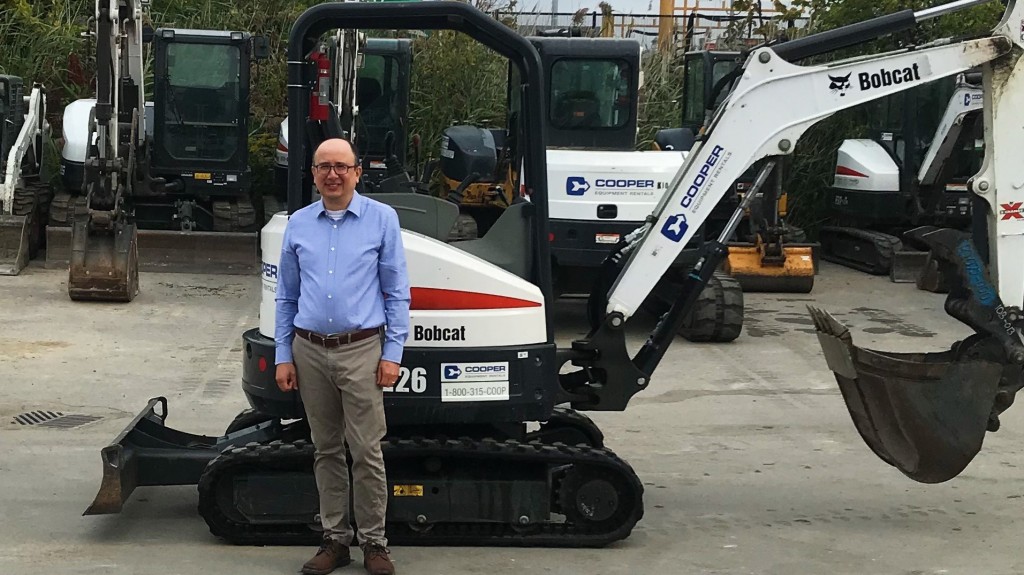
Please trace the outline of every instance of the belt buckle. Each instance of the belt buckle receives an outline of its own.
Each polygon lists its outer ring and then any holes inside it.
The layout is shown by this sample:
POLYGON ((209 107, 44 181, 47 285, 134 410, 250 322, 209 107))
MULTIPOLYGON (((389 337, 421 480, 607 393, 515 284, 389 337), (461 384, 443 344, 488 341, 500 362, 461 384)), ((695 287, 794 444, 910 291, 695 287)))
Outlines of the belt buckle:
POLYGON ((318 345, 322 346, 326 346, 326 339, 325 337, 313 332, 310 332, 310 340, 318 345))

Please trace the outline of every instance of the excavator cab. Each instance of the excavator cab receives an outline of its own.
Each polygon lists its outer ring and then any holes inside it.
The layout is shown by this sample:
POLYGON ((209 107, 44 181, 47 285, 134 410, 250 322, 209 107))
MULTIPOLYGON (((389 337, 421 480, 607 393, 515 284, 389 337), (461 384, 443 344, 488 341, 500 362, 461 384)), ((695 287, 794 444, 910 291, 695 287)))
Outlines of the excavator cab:
POLYGON ((149 172, 151 177, 165 180, 161 188, 140 188, 133 203, 135 222, 143 229, 193 230, 227 232, 256 232, 262 224, 252 193, 248 143, 251 63, 257 59, 255 39, 248 32, 159 28, 155 31, 152 42, 154 57, 154 97, 149 172))
POLYGON ((362 181, 368 191, 378 189, 385 179, 405 172, 409 136, 408 131, 409 97, 412 63, 412 48, 410 39, 368 38, 362 53, 362 64, 357 73, 356 96, 358 111, 356 118, 356 137, 363 163, 362 181))

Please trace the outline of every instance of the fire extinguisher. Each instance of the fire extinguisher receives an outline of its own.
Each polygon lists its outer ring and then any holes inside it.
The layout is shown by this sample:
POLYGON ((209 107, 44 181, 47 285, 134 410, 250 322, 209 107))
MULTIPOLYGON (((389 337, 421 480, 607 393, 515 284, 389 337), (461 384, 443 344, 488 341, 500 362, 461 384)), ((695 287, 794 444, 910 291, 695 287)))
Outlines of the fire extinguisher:
POLYGON ((310 97, 309 115, 309 119, 314 120, 327 120, 329 113, 329 106, 330 74, 331 64, 328 55, 323 51, 313 51, 310 55, 310 59, 316 67, 316 81, 310 97))

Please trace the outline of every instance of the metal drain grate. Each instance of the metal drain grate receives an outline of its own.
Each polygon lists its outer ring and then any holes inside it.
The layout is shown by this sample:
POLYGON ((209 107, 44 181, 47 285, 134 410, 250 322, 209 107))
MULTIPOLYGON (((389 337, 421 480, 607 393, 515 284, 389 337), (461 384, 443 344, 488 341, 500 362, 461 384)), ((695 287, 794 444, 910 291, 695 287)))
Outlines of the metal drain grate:
POLYGON ((66 414, 59 412, 37 410, 20 414, 14 417, 13 423, 25 426, 35 426, 68 429, 78 427, 101 419, 100 417, 78 414, 66 414))

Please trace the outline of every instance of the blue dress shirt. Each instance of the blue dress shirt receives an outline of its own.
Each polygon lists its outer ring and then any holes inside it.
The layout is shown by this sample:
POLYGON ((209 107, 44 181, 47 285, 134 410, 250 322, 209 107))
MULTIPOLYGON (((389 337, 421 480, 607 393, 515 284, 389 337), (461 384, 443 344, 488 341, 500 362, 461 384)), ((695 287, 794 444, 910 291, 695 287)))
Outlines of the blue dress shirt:
POLYGON ((293 213, 286 227, 278 270, 275 327, 276 364, 292 362, 292 343, 295 327, 323 334, 338 334, 386 325, 382 359, 400 363, 409 327, 410 290, 398 216, 391 206, 360 196, 356 191, 342 219, 334 220, 328 216, 320 200, 293 213))

